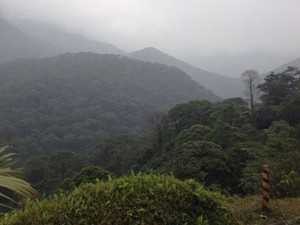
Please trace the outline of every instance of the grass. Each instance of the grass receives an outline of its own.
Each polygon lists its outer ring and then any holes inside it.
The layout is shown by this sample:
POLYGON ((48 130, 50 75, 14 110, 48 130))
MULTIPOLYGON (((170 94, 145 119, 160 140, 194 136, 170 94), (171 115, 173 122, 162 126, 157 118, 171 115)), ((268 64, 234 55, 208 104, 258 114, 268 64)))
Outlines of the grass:
MULTIPOLYGON (((300 198, 276 199, 270 200, 270 213, 264 219, 262 216, 262 207, 261 203, 262 203, 261 197, 255 196, 243 198, 235 197, 230 199, 229 202, 231 204, 234 213, 242 225, 269 225, 275 224, 281 221, 286 221, 292 219, 296 217, 300 217, 300 198)), ((282 223, 285 224, 291 224, 289 223, 282 223)))

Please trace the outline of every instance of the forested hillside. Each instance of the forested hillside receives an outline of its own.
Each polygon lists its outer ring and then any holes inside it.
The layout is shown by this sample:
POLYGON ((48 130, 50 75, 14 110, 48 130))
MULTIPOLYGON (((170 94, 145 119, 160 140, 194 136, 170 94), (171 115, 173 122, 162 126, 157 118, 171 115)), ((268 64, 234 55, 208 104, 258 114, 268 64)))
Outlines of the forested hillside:
MULTIPOLYGON (((50 193, 58 187, 70 189, 78 184, 78 180, 87 180, 91 177, 98 176, 102 179, 104 174, 109 173, 113 176, 127 175, 134 171, 153 172, 173 175, 183 180, 192 178, 212 189, 216 189, 222 192, 243 195, 260 194, 259 181, 261 177, 261 165, 270 164, 272 168, 272 189, 275 197, 284 197, 299 196, 300 175, 299 166, 300 131, 299 70, 289 69, 282 73, 268 75, 259 87, 263 93, 261 97, 262 103, 256 103, 253 116, 246 102, 240 98, 233 98, 214 103, 204 100, 198 100, 179 104, 165 112, 158 112, 150 111, 142 126, 148 126, 142 131, 129 134, 126 129, 111 137, 102 135, 94 142, 91 135, 102 131, 106 126, 97 127, 91 132, 85 128, 87 122, 76 123, 76 129, 67 130, 70 125, 62 122, 65 126, 63 132, 58 126, 40 131, 39 136, 30 137, 31 133, 22 140, 25 146, 27 141, 34 143, 45 134, 48 141, 46 147, 52 150, 60 150, 44 156, 39 156, 29 153, 30 157, 25 164, 25 175, 41 192, 50 193), (97 143, 94 147, 89 148, 77 153, 71 152, 86 143, 97 143), (77 173, 86 166, 94 166, 107 170, 102 172, 90 167, 76 177, 77 173), (59 140, 66 145, 48 145, 59 140), (66 139, 73 135, 74 139, 66 139), (75 141, 74 148, 71 141, 75 141), (83 132, 89 132, 89 136, 83 132)), ((68 118, 64 117, 67 122, 74 117, 69 113, 68 118)), ((114 128, 115 124, 113 120, 107 126, 114 128)), ((119 119, 117 124, 125 126, 123 122, 119 119)), ((121 114, 122 118, 131 118, 121 114)), ((23 150, 21 143, 18 147, 23 150)), ((132 130, 138 128, 130 126, 132 130)))
POLYGON ((97 143, 101 137, 106 137, 110 135, 136 133, 143 130, 148 115, 152 112, 166 110, 176 104, 195 99, 203 99, 215 101, 219 98, 195 82, 183 72, 176 68, 148 63, 113 55, 104 55, 88 53, 79 53, 77 54, 67 54, 52 58, 25 60, 20 60, 3 64, 0 67, 0 135, 8 143, 12 144, 21 155, 45 152, 51 153, 60 150, 66 150, 77 151, 85 149, 97 143))
POLYGON ((223 98, 234 97, 239 97, 243 96, 243 85, 241 80, 237 78, 228 77, 218 74, 202 70, 177 59, 162 52, 154 48, 146 48, 141 50, 130 53, 129 56, 139 60, 152 62, 157 63, 165 64, 170 66, 174 66, 184 71, 193 78, 193 79, 206 87, 211 90, 219 96, 223 98))
POLYGON ((264 82, 257 87, 261 90, 261 103, 256 103, 253 116, 246 102, 240 98, 234 98, 215 103, 211 103, 207 101, 195 101, 177 105, 166 113, 152 115, 152 134, 149 138, 147 144, 143 146, 140 139, 126 138, 114 138, 102 142, 89 152, 90 162, 95 165, 107 169, 115 174, 120 175, 133 169, 146 171, 153 170, 163 173, 172 173, 180 179, 187 179, 192 178, 214 189, 216 188, 221 191, 246 195, 260 193, 259 183, 261 170, 261 165, 268 164, 272 166, 272 188, 274 197, 299 196, 300 174, 299 166, 300 158, 299 152, 300 144, 300 102, 299 98, 300 82, 300 70, 290 68, 281 73, 271 73, 266 77, 264 82))

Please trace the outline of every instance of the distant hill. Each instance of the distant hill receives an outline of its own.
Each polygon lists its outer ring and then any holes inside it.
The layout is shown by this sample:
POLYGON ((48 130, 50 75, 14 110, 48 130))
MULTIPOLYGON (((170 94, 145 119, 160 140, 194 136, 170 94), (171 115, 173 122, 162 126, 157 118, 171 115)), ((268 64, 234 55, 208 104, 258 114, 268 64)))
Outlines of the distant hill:
POLYGON ((273 70, 275 72, 281 72, 285 70, 286 69, 290 66, 300 68, 300 58, 296 58, 298 59, 293 60, 278 67, 273 70))
POLYGON ((240 77, 242 73, 246 70, 253 69, 257 71, 261 74, 263 74, 269 71, 281 63, 287 61, 288 56, 284 54, 280 54, 266 50, 260 49, 251 51, 235 53, 226 52, 210 56, 206 56, 202 55, 197 57, 197 55, 191 56, 190 55, 189 60, 192 64, 209 71, 232 77, 240 77))
POLYGON ((59 150, 68 150, 79 151, 95 144, 101 138, 117 134, 138 133, 145 128, 148 115, 154 112, 167 110, 176 104, 198 99, 216 101, 217 97, 205 89, 183 72, 175 67, 139 61, 122 56, 112 55, 103 55, 91 53, 68 53, 58 57, 38 59, 18 60, 1 64, 0 69, 0 137, 15 146, 17 151, 23 155, 27 153, 44 152, 59 150))
POLYGON ((207 88, 213 91, 214 93, 223 98, 243 96, 244 86, 241 80, 237 78, 233 78, 224 76, 214 73, 202 70, 186 63, 158 50, 154 48, 146 48, 141 50, 133 52, 128 54, 128 56, 139 60, 152 62, 155 63, 159 63, 177 67, 184 71, 189 75, 196 81, 203 85, 207 88))
POLYGON ((53 47, 56 51, 60 53, 73 52, 91 52, 103 54, 125 54, 122 50, 115 46, 111 44, 106 43, 89 39, 81 35, 75 33, 69 32, 53 25, 47 24, 42 24, 30 21, 18 21, 17 23, 18 27, 25 31, 29 33, 33 36, 47 43, 53 47))
POLYGON ((0 17, 0 63, 6 61, 13 60, 18 58, 22 58, 43 57, 53 55, 56 53, 51 47, 35 38, 27 34, 16 27, 12 25, 4 19, 0 17))

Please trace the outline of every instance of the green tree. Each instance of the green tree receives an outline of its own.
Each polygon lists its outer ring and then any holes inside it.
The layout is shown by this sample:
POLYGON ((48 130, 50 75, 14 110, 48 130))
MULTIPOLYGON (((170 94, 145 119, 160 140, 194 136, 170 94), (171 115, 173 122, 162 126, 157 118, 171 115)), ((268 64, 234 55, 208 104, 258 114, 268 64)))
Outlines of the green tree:
POLYGON ((293 126, 297 125, 300 121, 300 89, 299 91, 295 91, 287 96, 285 98, 279 108, 280 117, 285 120, 291 125, 293 126))
POLYGON ((251 118, 249 110, 247 107, 247 103, 241 98, 231 98, 225 100, 221 102, 215 103, 212 108, 212 110, 210 116, 213 122, 213 123, 218 125, 219 122, 226 123, 232 126, 239 127, 241 127, 247 124, 251 124, 251 118))
POLYGON ((92 166, 90 166, 82 169, 72 180, 72 185, 76 186, 77 187, 82 184, 87 183, 95 183, 96 181, 97 180, 106 181, 110 178, 109 177, 111 174, 107 171, 101 168, 92 166))
POLYGON ((74 172, 79 171, 83 166, 84 161, 83 158, 73 152, 69 151, 62 150, 55 153, 50 156, 48 161, 49 165, 49 166, 53 171, 55 175, 56 178, 61 182, 64 178, 72 176, 74 172))
POLYGON ((258 109, 256 110, 255 115, 255 127, 258 129, 266 129, 275 121, 279 120, 279 111, 278 106, 270 106, 260 105, 258 109))
POLYGON ((36 156, 38 157, 32 157, 26 161, 24 168, 24 175, 26 179, 27 180, 36 187, 37 190, 42 193, 51 193, 52 190, 57 186, 58 180, 55 176, 54 172, 50 167, 46 157, 36 156))
POLYGON ((297 142, 295 128, 291 126, 285 121, 281 120, 282 121, 277 121, 273 122, 271 126, 267 129, 264 131, 266 135, 267 143, 266 141, 267 146, 271 149, 271 154, 282 153, 287 152, 295 150, 297 146, 297 142))
POLYGON ((91 150, 88 154, 89 160, 92 165, 102 168, 117 175, 127 174, 137 166, 137 162, 140 155, 139 155, 144 149, 147 145, 144 140, 140 137, 136 137, 127 135, 123 135, 121 136, 117 136, 109 138, 103 140, 91 150))
POLYGON ((264 80, 266 81, 263 83, 258 85, 258 87, 263 93, 260 98, 261 98, 262 102, 267 105, 278 105, 284 101, 285 97, 291 93, 296 90, 299 90, 299 78, 300 72, 298 68, 290 67, 288 67, 288 69, 282 72, 278 73, 271 72, 264 80))
POLYGON ((181 179, 185 179, 192 178, 207 185, 219 185, 223 187, 228 187, 231 182, 232 173, 230 168, 231 164, 228 157, 225 153, 220 146, 212 142, 204 141, 187 141, 181 145, 176 148, 173 154, 173 169, 174 173, 177 177, 181 179))
POLYGON ((210 123, 211 121, 209 114, 210 115, 212 108, 212 103, 211 103, 207 101, 194 101, 184 104, 180 104, 176 106, 169 111, 169 117, 177 132, 178 133, 181 131, 190 127, 197 124, 206 125, 210 123))

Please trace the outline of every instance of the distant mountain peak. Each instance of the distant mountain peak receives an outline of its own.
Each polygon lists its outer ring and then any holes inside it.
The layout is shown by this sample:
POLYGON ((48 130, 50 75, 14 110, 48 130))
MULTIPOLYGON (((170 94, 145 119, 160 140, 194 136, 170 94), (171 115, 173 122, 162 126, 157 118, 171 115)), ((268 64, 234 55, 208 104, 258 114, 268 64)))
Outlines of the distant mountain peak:
POLYGON ((147 47, 140 50, 134 52, 148 52, 155 53, 168 54, 166 53, 165 53, 158 49, 154 47, 147 47))
POLYGON ((129 54, 129 55, 142 54, 150 54, 161 55, 171 57, 175 59, 175 58, 171 56, 165 52, 162 51, 154 47, 147 47, 145 48, 144 48, 140 50, 134 51, 130 53, 129 54))

